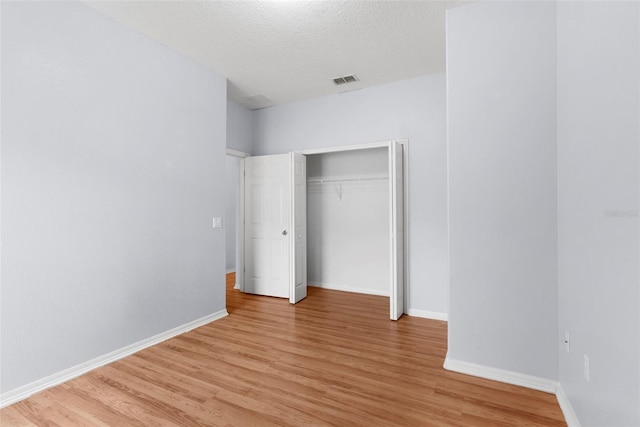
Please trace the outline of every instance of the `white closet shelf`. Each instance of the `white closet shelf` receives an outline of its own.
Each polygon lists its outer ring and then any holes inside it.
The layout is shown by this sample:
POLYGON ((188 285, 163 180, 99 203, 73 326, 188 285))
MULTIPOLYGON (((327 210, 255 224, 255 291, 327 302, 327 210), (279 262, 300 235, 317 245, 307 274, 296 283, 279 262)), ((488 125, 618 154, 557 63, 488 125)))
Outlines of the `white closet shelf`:
POLYGON ((362 182, 377 181, 381 181, 388 180, 388 177, 379 177, 375 178, 358 178, 336 179, 325 179, 311 180, 307 180, 307 183, 331 183, 354 182, 362 182))

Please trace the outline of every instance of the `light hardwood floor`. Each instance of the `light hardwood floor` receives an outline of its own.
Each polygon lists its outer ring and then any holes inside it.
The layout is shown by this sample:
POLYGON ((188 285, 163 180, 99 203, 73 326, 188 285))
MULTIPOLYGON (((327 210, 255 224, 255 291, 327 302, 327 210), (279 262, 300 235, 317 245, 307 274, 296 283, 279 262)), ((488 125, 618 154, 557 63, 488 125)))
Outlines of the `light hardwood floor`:
POLYGON ((0 426, 150 426, 154 425, 207 426, 560 426, 565 424, 554 395, 449 372, 442 368, 446 351, 447 323, 405 316, 398 322, 388 321, 388 298, 310 288, 308 298, 294 306, 282 299, 246 295, 232 289, 234 277, 230 274, 227 278, 227 300, 229 316, 33 396, 0 411, 0 426))

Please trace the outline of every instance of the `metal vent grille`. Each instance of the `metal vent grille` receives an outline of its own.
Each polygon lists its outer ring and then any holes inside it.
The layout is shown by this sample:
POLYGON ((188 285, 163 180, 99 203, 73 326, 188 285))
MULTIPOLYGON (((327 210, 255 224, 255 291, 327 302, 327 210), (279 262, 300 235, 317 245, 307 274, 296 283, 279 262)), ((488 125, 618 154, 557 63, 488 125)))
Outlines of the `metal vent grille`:
POLYGON ((333 81, 336 85, 340 85, 344 84, 358 81, 358 79, 354 73, 353 75, 350 75, 334 78, 333 81))

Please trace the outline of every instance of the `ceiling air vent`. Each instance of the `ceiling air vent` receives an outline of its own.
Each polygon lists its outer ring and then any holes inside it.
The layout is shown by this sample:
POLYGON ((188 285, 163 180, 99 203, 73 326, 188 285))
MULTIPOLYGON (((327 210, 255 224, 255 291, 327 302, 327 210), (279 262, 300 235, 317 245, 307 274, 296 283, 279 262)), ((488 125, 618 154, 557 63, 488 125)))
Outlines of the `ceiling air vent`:
POLYGON ((354 73, 353 75, 350 75, 334 78, 333 81, 336 85, 340 85, 344 84, 358 81, 358 79, 354 73))

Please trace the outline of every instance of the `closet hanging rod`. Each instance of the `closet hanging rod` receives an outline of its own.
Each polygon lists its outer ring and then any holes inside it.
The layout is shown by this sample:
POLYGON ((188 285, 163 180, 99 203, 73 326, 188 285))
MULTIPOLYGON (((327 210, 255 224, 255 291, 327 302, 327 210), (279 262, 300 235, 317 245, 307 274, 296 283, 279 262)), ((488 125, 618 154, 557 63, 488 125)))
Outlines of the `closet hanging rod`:
POLYGON ((388 178, 386 177, 380 177, 378 178, 359 178, 337 179, 329 179, 323 180, 325 179, 313 180, 308 180, 307 183, 331 183, 352 182, 358 182, 363 181, 361 182, 374 181, 379 181, 388 180, 388 178))

